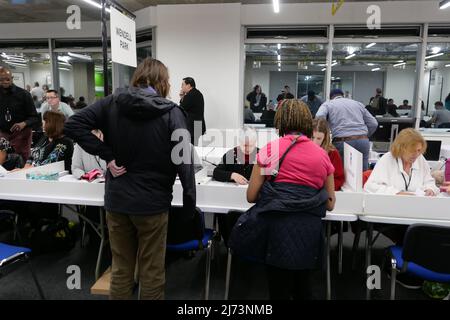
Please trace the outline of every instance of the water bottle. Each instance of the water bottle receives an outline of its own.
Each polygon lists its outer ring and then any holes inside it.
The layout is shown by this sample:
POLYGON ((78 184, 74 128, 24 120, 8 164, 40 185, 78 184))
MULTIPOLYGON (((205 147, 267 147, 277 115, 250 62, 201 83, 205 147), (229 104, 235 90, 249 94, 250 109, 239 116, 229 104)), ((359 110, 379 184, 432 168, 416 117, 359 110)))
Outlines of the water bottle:
POLYGON ((450 158, 446 160, 445 167, 445 172, 444 177, 445 175, 445 181, 450 182, 450 158))

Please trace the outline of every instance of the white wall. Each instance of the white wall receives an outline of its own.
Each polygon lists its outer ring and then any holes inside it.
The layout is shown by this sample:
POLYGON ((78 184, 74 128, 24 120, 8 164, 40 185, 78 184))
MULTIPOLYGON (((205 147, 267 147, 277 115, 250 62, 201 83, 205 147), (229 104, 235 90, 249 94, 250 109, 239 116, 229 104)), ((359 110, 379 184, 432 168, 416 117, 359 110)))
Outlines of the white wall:
POLYGON ((51 77, 51 68, 49 64, 34 64, 34 63, 30 65, 30 78, 29 83, 32 87, 35 81, 39 81, 40 86, 47 83, 47 76, 50 75, 51 77))
POLYGON ((297 90, 297 72, 285 71, 270 71, 270 95, 269 100, 273 100, 276 105, 276 99, 279 94, 281 94, 281 90, 283 90, 285 85, 287 85, 290 87, 290 91, 296 98, 297 90))
POLYGON ((194 77, 198 89, 203 93, 205 101, 205 118, 207 128, 239 128, 242 123, 242 89, 241 70, 243 75, 243 66, 241 67, 241 45, 240 4, 173 5, 163 5, 157 7, 156 50, 156 57, 168 66, 170 74, 171 86, 171 99, 177 103, 182 79, 187 76, 194 77))
POLYGON ((356 100, 362 102, 365 106, 369 103, 371 97, 375 95, 376 88, 383 88, 383 82, 384 72, 355 72, 356 79, 355 80, 355 84, 354 91, 352 97, 356 100))
POLYGON ((415 71, 411 67, 411 69, 400 70, 394 69, 388 69, 386 72, 386 76, 385 91, 384 95, 387 99, 391 98, 394 99, 395 104, 400 105, 404 101, 402 100, 407 99, 412 106, 414 98, 414 94, 416 75, 415 71))
POLYGON ((65 90, 65 95, 68 96, 71 94, 75 97, 74 86, 73 71, 61 70, 60 69, 59 75, 60 87, 63 87, 65 90))

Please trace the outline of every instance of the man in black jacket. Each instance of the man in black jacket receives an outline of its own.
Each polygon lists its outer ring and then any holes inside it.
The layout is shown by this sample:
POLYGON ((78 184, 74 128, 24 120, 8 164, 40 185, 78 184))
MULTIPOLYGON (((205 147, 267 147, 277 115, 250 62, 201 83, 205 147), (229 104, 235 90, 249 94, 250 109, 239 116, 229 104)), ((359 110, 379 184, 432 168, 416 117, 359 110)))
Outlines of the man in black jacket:
POLYGON ((205 133, 206 127, 204 117, 204 99, 202 94, 196 87, 194 79, 190 77, 185 77, 182 81, 180 96, 180 105, 187 113, 187 123, 188 129, 191 135, 191 143, 194 145, 198 145, 198 141, 199 137, 205 133), (200 123, 201 125, 201 135, 200 132, 200 123))
POLYGON ((383 115, 386 113, 387 109, 387 99, 383 96, 381 87, 376 89, 376 94, 373 100, 372 99, 370 104, 371 110, 368 110, 374 115, 383 115))
POLYGON ((196 198, 194 170, 190 154, 191 147, 189 142, 184 111, 174 103, 166 99, 169 89, 167 68, 158 60, 147 58, 136 69, 129 89, 117 89, 115 93, 83 109, 71 117, 65 124, 65 133, 77 142, 88 153, 99 156, 106 161, 108 170, 106 175, 105 202, 111 247, 113 257, 110 293, 112 298, 123 299, 131 299, 134 286, 134 275, 136 260, 139 267, 140 299, 163 299, 165 279, 164 263, 168 220, 168 212, 171 206, 173 186, 177 173, 183 187, 183 205, 186 212, 194 213, 196 198), (94 129, 100 129, 104 135, 104 141, 100 140, 90 132, 94 129))
POLYGON ((28 160, 30 155, 32 138, 32 126, 39 122, 38 117, 31 94, 23 89, 14 85, 12 79, 12 74, 9 69, 0 66, 0 136, 9 141, 15 152, 22 156, 24 161, 28 160))

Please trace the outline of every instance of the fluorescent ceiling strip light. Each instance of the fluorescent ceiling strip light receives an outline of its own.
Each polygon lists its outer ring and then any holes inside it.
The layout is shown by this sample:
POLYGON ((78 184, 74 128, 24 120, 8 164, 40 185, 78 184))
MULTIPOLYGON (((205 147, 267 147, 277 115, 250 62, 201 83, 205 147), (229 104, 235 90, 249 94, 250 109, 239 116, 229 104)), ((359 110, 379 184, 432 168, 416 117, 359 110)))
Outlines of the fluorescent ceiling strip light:
POLYGON ((401 62, 403 63, 398 63, 393 65, 393 67, 398 67, 399 66, 406 65, 406 62, 401 62))
POLYGON ((338 62, 335 62, 330 65, 333 66, 334 66, 338 64, 338 62))
POLYGON ((67 56, 58 56, 58 61, 62 61, 68 63, 71 59, 71 57, 67 56))
POLYGON ((351 54, 345 57, 345 59, 349 59, 354 57, 355 56, 357 55, 354 53, 351 54))
POLYGON ((445 67, 450 67, 450 64, 446 64, 445 67))
POLYGON ((321 71, 325 71, 326 69, 327 68, 323 68, 322 70, 321 68, 321 71))
POLYGON ((90 56, 86 55, 84 55, 76 53, 69 52, 68 55, 71 57, 80 59, 90 61, 92 61, 92 58, 90 56))
POLYGON ((375 45, 377 44, 375 43, 371 43, 367 45, 366 48, 370 48, 374 46, 375 45))
POLYGON ((281 44, 279 44, 281 43, 277 44, 277 49, 280 50, 281 48, 281 44))
POLYGON ((277 60, 280 61, 281 59, 281 55, 278 54, 277 56, 277 60))
POLYGON ((443 0, 445 1, 441 1, 439 5, 440 5, 440 9, 442 10, 447 8, 450 7, 450 0, 443 0))
POLYGON ((70 70, 72 69, 66 68, 59 68, 59 70, 71 71, 70 70))
POLYGON ((426 56, 425 59, 428 59, 440 56, 444 54, 444 53, 441 52, 441 53, 434 54, 429 56, 426 56))
MULTIPOLYGON (((102 5, 92 0, 84 0, 82 1, 93 6, 97 8, 102 9, 102 5)), ((110 13, 110 9, 109 8, 105 8, 105 11, 109 13, 110 13)))
POLYGON ((378 67, 376 68, 371 69, 371 71, 379 71, 381 68, 378 67))
POLYGON ((376 64, 372 63, 367 63, 368 66, 374 66, 376 64))
POLYGON ((9 64, 9 65, 21 67, 25 68, 28 66, 25 64, 16 63, 12 62, 7 62, 7 61, 5 62, 9 64))
POLYGON ((9 57, 8 59, 7 57, 7 61, 17 62, 21 62, 25 63, 28 61, 22 58, 15 58, 9 57))
POLYGON ((432 51, 433 54, 436 54, 440 52, 441 50, 441 48, 439 47, 433 47, 431 51, 432 51))
POLYGON ((273 7, 274 13, 279 13, 280 10, 279 5, 279 0, 273 0, 273 7))

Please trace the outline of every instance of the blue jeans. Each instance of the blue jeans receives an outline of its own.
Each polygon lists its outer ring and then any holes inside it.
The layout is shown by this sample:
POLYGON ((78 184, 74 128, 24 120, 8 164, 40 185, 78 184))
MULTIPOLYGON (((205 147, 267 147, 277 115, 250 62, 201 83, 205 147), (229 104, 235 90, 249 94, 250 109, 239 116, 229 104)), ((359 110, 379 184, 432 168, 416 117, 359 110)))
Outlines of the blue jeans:
POLYGON ((351 146, 363 154, 363 171, 366 171, 368 168, 369 155, 370 147, 370 143, 368 139, 360 139, 358 140, 351 140, 343 142, 335 142, 333 143, 334 145, 337 149, 338 150, 342 160, 344 163, 344 143, 348 143, 351 146))

